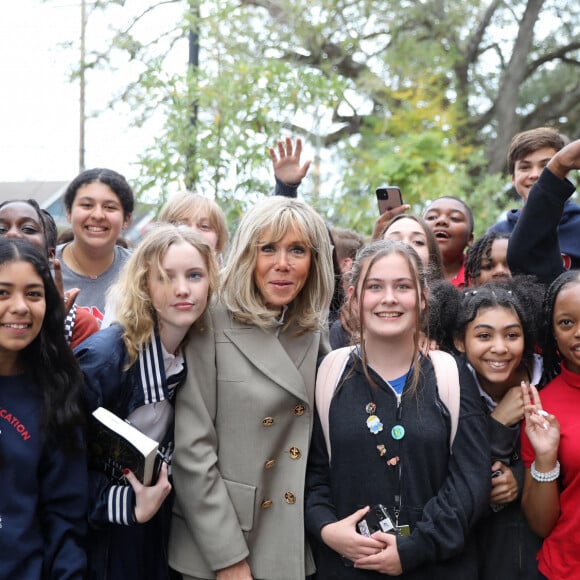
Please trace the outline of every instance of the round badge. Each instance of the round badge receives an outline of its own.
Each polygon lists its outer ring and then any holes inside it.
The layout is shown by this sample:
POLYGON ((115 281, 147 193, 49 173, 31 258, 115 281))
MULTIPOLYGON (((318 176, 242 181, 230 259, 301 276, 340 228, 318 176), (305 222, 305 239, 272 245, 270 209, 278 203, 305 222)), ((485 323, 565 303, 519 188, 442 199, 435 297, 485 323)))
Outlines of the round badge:
POLYGON ((376 405, 374 402, 370 402, 366 405, 365 409, 366 413, 370 415, 372 415, 375 413, 376 409, 376 405))
POLYGON ((383 425, 379 418, 380 417, 374 416, 376 415, 372 415, 370 416, 369 416, 366 422, 369 429, 371 433, 376 435, 378 433, 383 430, 383 425))
POLYGON ((394 440, 401 440, 405 435, 405 428, 401 425, 396 425, 392 427, 391 431, 391 435, 394 440))

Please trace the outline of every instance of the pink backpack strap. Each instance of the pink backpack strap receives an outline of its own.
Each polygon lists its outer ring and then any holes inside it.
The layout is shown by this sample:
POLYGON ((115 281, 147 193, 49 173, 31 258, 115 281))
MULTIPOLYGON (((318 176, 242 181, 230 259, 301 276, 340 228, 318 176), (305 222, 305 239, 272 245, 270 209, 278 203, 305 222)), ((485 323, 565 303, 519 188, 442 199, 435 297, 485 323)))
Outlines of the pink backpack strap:
POLYGON ((449 447, 451 452, 458 426, 460 407, 460 394, 459 373, 456 361, 450 354, 439 350, 434 350, 429 352, 429 357, 433 365, 436 377, 439 396, 449 411, 451 419, 451 429, 449 447))
POLYGON ((315 395, 315 401, 326 443, 329 459, 330 462, 331 452, 329 434, 329 411, 331 402, 339 380, 343 373, 350 355, 355 347, 347 346, 331 351, 323 360, 318 368, 316 380, 315 395))

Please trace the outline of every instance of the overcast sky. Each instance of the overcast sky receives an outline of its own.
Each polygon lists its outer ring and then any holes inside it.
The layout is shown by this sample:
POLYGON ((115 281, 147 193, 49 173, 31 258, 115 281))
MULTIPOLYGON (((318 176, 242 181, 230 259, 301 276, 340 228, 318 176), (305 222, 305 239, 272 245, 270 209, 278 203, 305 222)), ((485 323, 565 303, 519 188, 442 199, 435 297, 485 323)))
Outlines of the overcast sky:
MULTIPOLYGON (((76 0, 50 0, 44 3, 39 0, 19 0, 15 2, 4 2, 0 14, 0 136, 0 181, 43 180, 69 180, 78 174, 79 152, 79 85, 67 79, 79 56, 78 51, 64 48, 61 43, 73 41, 77 47, 80 34, 80 3, 76 0)), ((116 170, 130 178, 137 173, 133 164, 145 139, 127 128, 127 118, 109 112, 87 122, 86 131, 86 167, 106 166, 116 170)), ((88 76, 89 110, 95 107, 99 91, 109 95, 112 88, 88 76)), ((88 48, 95 39, 94 28, 88 31, 88 48)))

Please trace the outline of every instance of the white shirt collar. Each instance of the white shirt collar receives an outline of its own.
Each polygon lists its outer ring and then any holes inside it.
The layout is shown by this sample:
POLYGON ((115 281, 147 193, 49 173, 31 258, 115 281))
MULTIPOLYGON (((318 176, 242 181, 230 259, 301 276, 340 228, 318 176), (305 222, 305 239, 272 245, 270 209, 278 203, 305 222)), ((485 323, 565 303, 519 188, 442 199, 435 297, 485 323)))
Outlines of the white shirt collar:
POLYGON ((175 356, 167 351, 161 342, 161 347, 162 351, 164 368, 166 377, 169 377, 178 373, 183 369, 184 365, 184 359, 180 349, 175 356))

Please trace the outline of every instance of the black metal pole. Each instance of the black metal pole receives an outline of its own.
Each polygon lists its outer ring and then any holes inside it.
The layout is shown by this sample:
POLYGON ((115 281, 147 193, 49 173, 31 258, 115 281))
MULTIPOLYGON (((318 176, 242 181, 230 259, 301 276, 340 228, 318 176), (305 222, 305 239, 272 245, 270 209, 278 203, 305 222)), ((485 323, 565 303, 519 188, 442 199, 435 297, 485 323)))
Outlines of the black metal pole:
MULTIPOLYGON (((196 82, 197 74, 199 67, 199 54, 200 50, 199 41, 199 24, 200 13, 198 0, 190 0, 190 12, 192 17, 188 35, 189 43, 188 76, 191 82, 196 82)), ((196 133, 195 129, 198 121, 198 103, 197 98, 191 96, 189 105, 190 109, 189 121, 191 130, 187 149, 186 170, 186 174, 185 179, 187 188, 192 190, 197 180, 196 162, 196 133)))

